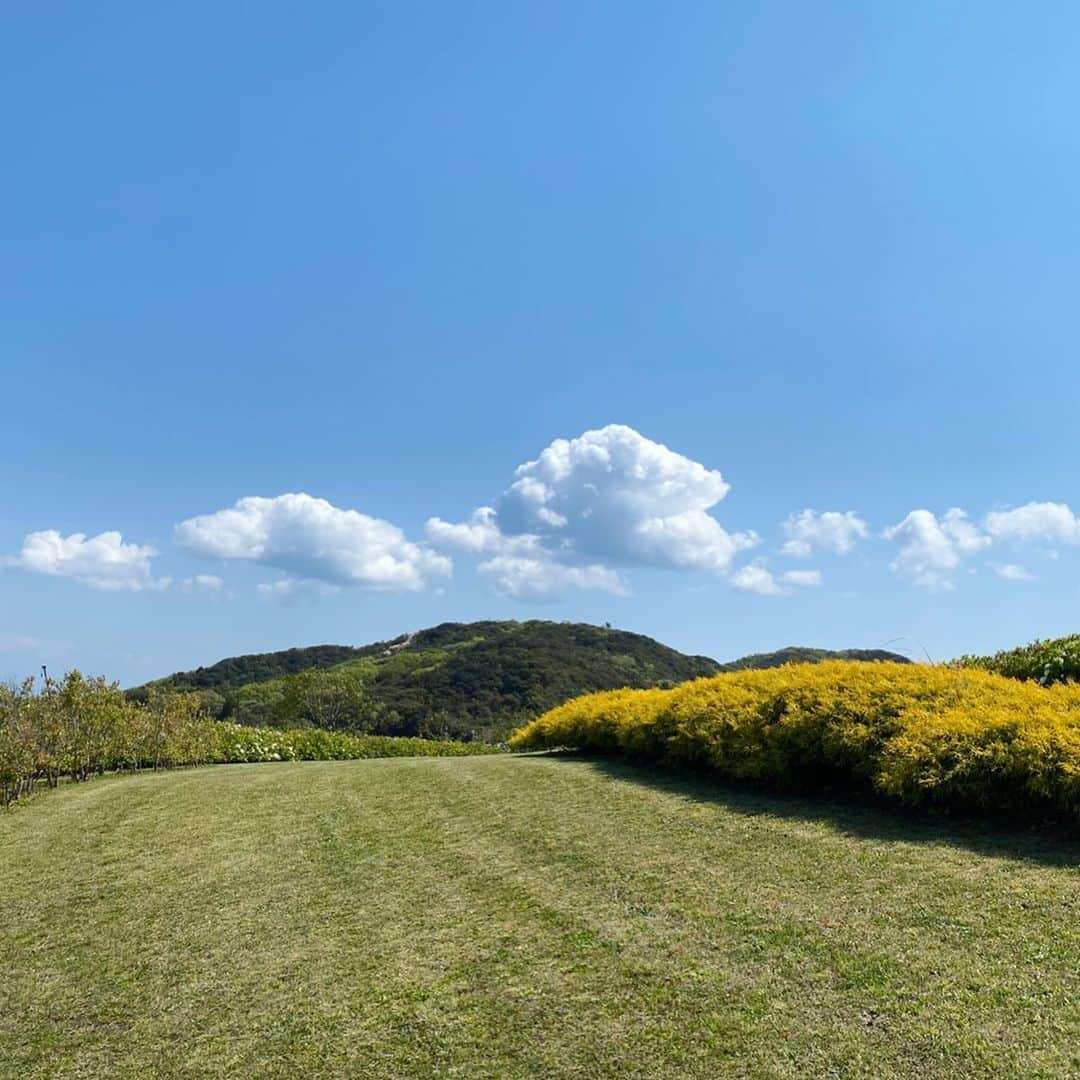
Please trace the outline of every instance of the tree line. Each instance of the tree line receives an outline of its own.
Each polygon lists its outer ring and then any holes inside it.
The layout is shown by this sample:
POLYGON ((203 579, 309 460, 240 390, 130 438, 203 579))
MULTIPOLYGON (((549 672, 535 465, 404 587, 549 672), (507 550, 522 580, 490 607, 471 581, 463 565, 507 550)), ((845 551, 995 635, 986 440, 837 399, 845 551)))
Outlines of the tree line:
POLYGON ((157 769, 209 761, 215 746, 213 726, 196 694, 151 691, 143 705, 128 701, 117 684, 100 677, 87 677, 76 670, 56 679, 44 672, 41 679, 27 678, 21 684, 0 686, 0 800, 4 805, 31 794, 39 784, 55 788, 63 777, 78 783, 109 770, 157 769))
MULTIPOLYGON (((210 714, 201 694, 150 687, 138 701, 126 697, 117 683, 71 671, 58 680, 44 673, 41 679, 28 678, 18 685, 0 685, 0 805, 7 806, 42 787, 55 788, 64 780, 79 783, 109 771, 134 771, 221 763, 302 760, 340 760, 392 756, 445 756, 497 752, 497 748, 477 743, 383 737, 307 727, 301 730, 273 730, 217 721, 210 714)), ((320 708, 329 728, 341 702, 316 690, 301 695, 303 680, 291 688, 299 697, 290 706, 298 711, 320 708)))

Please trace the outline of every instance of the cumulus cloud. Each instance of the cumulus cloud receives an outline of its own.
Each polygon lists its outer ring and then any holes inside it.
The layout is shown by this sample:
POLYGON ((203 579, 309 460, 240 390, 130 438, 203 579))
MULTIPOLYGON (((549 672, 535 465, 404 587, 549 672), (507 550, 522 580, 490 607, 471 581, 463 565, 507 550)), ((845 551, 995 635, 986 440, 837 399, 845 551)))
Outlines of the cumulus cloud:
POLYGON ((466 523, 450 523, 436 517, 428 520, 425 531, 429 542, 435 547, 464 554, 489 556, 477 566, 480 573, 489 578, 499 594, 527 601, 549 602, 559 598, 572 588, 596 589, 622 596, 627 594, 626 586, 618 572, 601 564, 574 565, 558 562, 545 547, 540 537, 532 534, 506 535, 498 527, 496 511, 488 506, 476 510, 466 523))
POLYGON ((739 591, 748 592, 769 596, 781 595, 783 591, 769 571, 759 564, 748 564, 735 572, 729 580, 731 585, 739 591))
POLYGON ((616 568, 647 567, 726 573, 738 553, 759 543, 754 532, 728 532, 708 511, 726 495, 729 487, 722 475, 622 425, 610 425, 572 439, 555 439, 536 459, 519 466, 495 506, 478 508, 467 522, 455 524, 432 517, 425 530, 429 542, 440 549, 490 556, 480 569, 494 576, 501 591, 522 596, 547 593, 546 583, 621 592, 626 588, 616 568))
POLYGON ((511 485, 496 504, 499 529, 507 535, 533 534, 542 538, 550 549, 571 552, 580 559, 618 565, 648 565, 682 569, 725 571, 737 552, 758 542, 750 533, 729 534, 708 512, 730 489, 722 475, 622 425, 610 425, 572 439, 556 439, 537 458, 518 467, 511 485))
POLYGON ((1004 580, 1015 581, 1028 581, 1033 580, 1034 576, 1024 567, 1018 564, 1010 563, 1003 563, 990 562, 988 564, 995 573, 1004 580))
MULTIPOLYGON (((994 545, 1003 544, 1017 545, 1034 541, 1050 544, 1080 545, 1080 521, 1066 503, 1031 502, 1015 508, 993 511, 985 515, 979 527, 962 510, 950 509, 940 520, 927 510, 915 510, 900 523, 884 531, 882 535, 900 544, 900 552, 890 567, 927 588, 952 588, 951 573, 957 569, 965 558, 994 545)), ((1014 562, 990 562, 986 564, 997 576, 1010 581, 1032 581, 1033 575, 1023 566, 1014 562)), ((1055 558, 1056 552, 1044 549, 1044 557, 1055 558)))
POLYGON ((107 531, 89 538, 84 533, 74 533, 64 538, 56 529, 29 533, 24 539, 20 554, 3 559, 3 565, 52 576, 67 577, 94 588, 113 591, 137 591, 163 589, 169 585, 169 578, 154 579, 150 562, 158 553, 153 547, 124 542, 120 531, 107 531))
POLYGON ((782 580, 787 583, 800 587, 820 587, 823 583, 822 575, 820 570, 793 570, 782 573, 782 580))
POLYGON ((930 511, 923 509, 913 510, 899 523, 884 530, 883 537, 898 544, 901 549, 889 566, 894 572, 909 578, 922 587, 933 589, 949 589, 953 587, 950 575, 960 564, 964 558, 985 549, 991 542, 991 538, 982 533, 962 509, 954 508, 949 510, 939 519, 930 511))
POLYGON ((781 548, 782 554, 798 558, 809 557, 816 549, 840 555, 848 554, 854 547, 856 542, 868 535, 867 524, 854 512, 827 511, 819 514, 812 509, 805 509, 799 513, 790 515, 781 527, 788 539, 781 548))
POLYGON ((1001 511, 994 511, 986 515, 983 526, 986 532, 995 540, 1007 540, 1021 541, 1040 540, 1049 543, 1080 544, 1080 521, 1066 504, 1049 502, 1030 502, 1020 507, 1001 511))
MULTIPOLYGON (((203 557, 251 561, 282 570, 294 581, 312 580, 340 586, 358 586, 385 591, 422 589, 430 576, 448 575, 453 567, 450 559, 408 539, 401 529, 387 521, 333 505, 326 500, 297 492, 270 498, 248 497, 240 499, 233 507, 186 520, 176 527, 178 539, 188 550, 203 557)), ((271 589, 288 588, 279 581, 271 589)))
POLYGON ((535 557, 508 555, 499 555, 480 564, 479 571, 490 577, 498 593, 518 599, 539 602, 556 600, 572 588, 601 590, 617 595, 626 595, 625 585, 616 570, 601 565, 569 566, 555 562, 543 556, 535 557))
POLYGON ((474 511, 469 521, 462 523, 451 523, 435 517, 429 519, 425 527, 425 533, 430 543, 437 548, 473 555, 498 551, 506 548, 507 540, 500 531, 495 510, 490 507, 480 507, 474 511))

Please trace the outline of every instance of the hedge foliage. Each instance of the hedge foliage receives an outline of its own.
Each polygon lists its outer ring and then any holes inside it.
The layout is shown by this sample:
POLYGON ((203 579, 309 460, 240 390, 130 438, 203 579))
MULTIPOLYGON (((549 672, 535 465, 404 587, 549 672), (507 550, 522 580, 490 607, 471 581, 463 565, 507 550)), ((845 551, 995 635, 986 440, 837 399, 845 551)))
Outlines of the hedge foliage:
POLYGON ((513 734, 510 749, 569 748, 707 768, 725 776, 798 787, 875 793, 906 804, 1080 815, 1080 687, 1064 684, 1042 687, 979 670, 953 667, 831 661, 819 664, 725 674, 688 683, 671 690, 617 691, 584 696, 553 709, 513 734))
POLYGON ((291 760, 337 760, 397 756, 450 756, 499 752, 499 748, 485 744, 348 734, 311 729, 289 731, 243 727, 210 719, 199 694, 152 690, 142 704, 127 700, 117 685, 73 671, 60 680, 47 678, 40 684, 29 678, 19 686, 0 686, 0 804, 5 805, 33 793, 38 784, 56 788, 62 778, 78 782, 107 771, 153 769, 221 763, 291 760))
POLYGON ((961 666, 993 672, 1010 678, 1033 681, 1046 685, 1063 682, 1080 682, 1080 634, 1049 640, 1037 640, 1027 645, 997 653, 990 656, 964 656, 958 662, 961 666))
POLYGON ((252 727, 215 721, 210 723, 215 731, 216 743, 213 759, 214 763, 229 763, 289 760, 349 760, 387 757, 468 756, 503 752, 501 747, 481 743, 370 735, 358 735, 314 729, 286 730, 252 727))

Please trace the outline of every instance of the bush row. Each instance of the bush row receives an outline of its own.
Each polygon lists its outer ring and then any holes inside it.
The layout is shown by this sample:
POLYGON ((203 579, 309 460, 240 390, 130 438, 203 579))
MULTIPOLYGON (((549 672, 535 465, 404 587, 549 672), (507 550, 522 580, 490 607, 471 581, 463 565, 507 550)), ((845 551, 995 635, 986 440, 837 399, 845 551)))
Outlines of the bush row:
POLYGON ((223 722, 211 722, 217 737, 213 760, 217 763, 229 763, 292 760, 348 760, 386 757, 459 756, 500 753, 502 748, 490 744, 418 738, 352 734, 314 729, 283 730, 268 728, 257 728, 223 722))
POLYGON ((707 768, 723 775, 803 788, 866 791, 909 804, 1043 813, 1052 809, 1075 817, 1080 811, 1080 686, 1060 685, 1045 688, 974 669, 886 663, 830 662, 720 675, 687 683, 672 690, 618 691, 588 695, 555 708, 519 730, 510 738, 510 749, 569 748, 707 768))
POLYGON ((1024 646, 999 652, 990 656, 964 656, 957 662, 960 666, 993 672, 1014 679, 1037 682, 1043 685, 1050 685, 1055 683, 1080 681, 1080 634, 1054 639, 1036 641, 1024 646))
POLYGON ((58 681, 47 677, 39 684, 30 678, 18 686, 0 686, 0 804, 5 805, 32 793, 39 784, 55 788, 63 777, 77 782, 111 770, 139 770, 221 763, 291 760, 337 760, 395 756, 448 756, 498 752, 498 748, 484 744, 347 734, 310 729, 287 731, 242 727, 209 719, 199 695, 152 690, 141 704, 127 700, 117 685, 100 678, 87 678, 74 670, 58 681))

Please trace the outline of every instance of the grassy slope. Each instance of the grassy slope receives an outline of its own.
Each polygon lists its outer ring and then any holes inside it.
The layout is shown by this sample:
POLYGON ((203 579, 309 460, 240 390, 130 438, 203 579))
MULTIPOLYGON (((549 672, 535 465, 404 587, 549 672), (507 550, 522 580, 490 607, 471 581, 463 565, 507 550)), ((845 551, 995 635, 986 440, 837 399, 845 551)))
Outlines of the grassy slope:
POLYGON ((242 766, 97 781, 51 794, 0 819, 0 1075, 9 1076, 650 1076, 1060 1076, 1080 1075, 1080 846, 1025 834, 992 838, 969 828, 906 822, 878 810, 741 792, 613 765, 545 756, 242 766))

